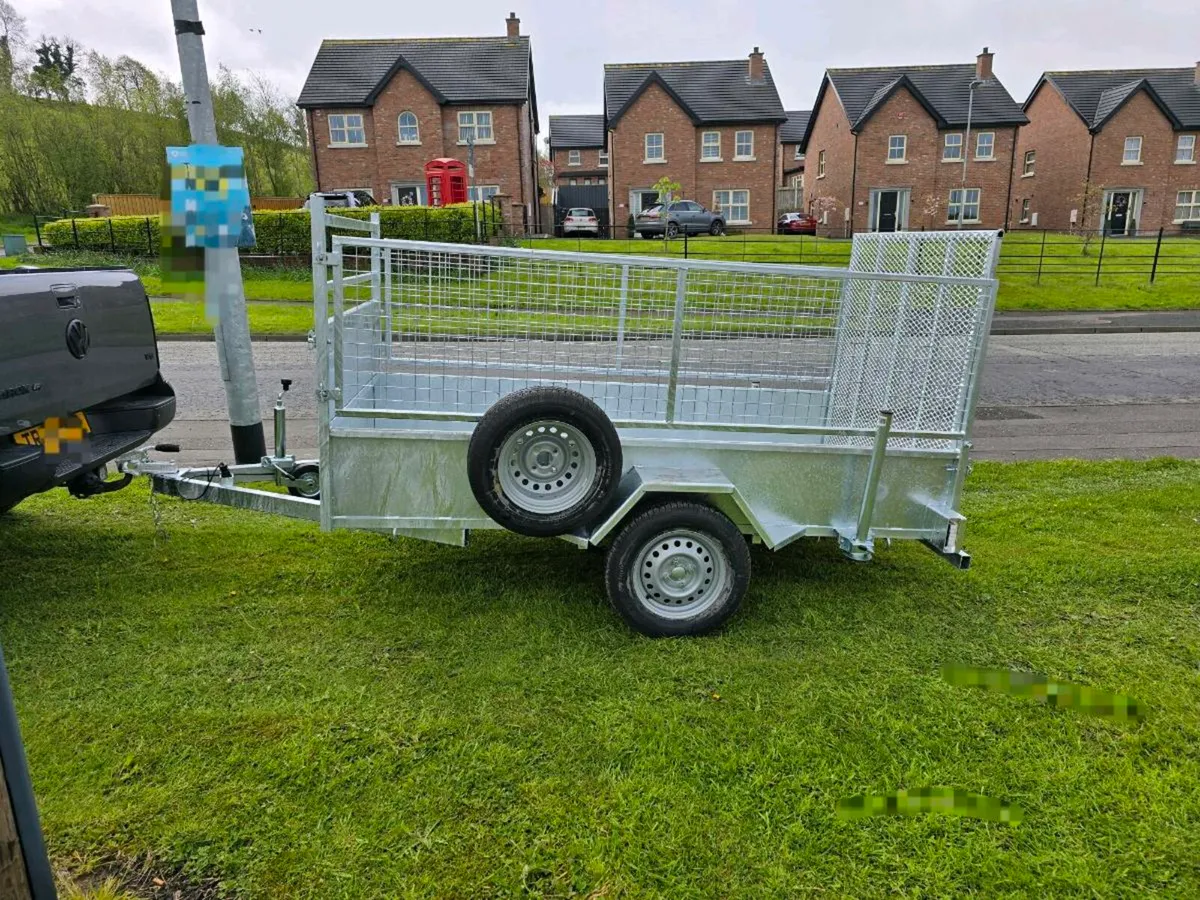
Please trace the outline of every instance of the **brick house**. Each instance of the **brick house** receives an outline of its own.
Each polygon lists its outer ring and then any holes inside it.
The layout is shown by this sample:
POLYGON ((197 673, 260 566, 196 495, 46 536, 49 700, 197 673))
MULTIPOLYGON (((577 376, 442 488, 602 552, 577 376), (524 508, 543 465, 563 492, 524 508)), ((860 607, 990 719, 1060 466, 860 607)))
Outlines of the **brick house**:
POLYGON ((664 176, 680 184, 682 197, 725 212, 728 226, 770 229, 774 223, 779 161, 778 127, 787 119, 764 56, 756 46, 747 60, 625 64, 608 64, 604 71, 605 124, 609 151, 609 207, 617 224, 658 200, 652 186, 664 176))
POLYGON ((427 202, 423 167, 431 160, 445 156, 468 162, 468 141, 474 138, 473 198, 483 200, 499 195, 517 223, 538 228, 539 212, 536 141, 539 129, 530 40, 519 33, 519 21, 513 13, 506 21, 506 37, 410 39, 323 40, 297 104, 304 111, 315 182, 320 190, 369 188, 380 202, 421 205, 427 202))
POLYGON ((804 183, 805 155, 801 147, 811 114, 810 110, 786 111, 787 121, 780 127, 781 161, 781 177, 779 183, 781 187, 794 187, 803 189, 804 183))
POLYGON ((1116 235, 1200 225, 1200 65, 1195 68, 1056 72, 1044 73, 1023 107, 1030 121, 1019 133, 1014 180, 1013 221, 1020 226, 1059 229, 1090 229, 1116 235))
POLYGON ((603 115, 562 115, 549 117, 549 151, 554 170, 556 186, 602 184, 606 183, 608 172, 608 159, 603 115))
POLYGON ((806 203, 820 221, 819 234, 842 235, 858 231, 890 231, 922 228, 942 229, 962 223, 973 228, 1007 228, 1013 165, 1018 127, 1028 122, 1020 107, 992 72, 993 55, 985 48, 974 64, 826 70, 801 147, 806 159, 806 203))

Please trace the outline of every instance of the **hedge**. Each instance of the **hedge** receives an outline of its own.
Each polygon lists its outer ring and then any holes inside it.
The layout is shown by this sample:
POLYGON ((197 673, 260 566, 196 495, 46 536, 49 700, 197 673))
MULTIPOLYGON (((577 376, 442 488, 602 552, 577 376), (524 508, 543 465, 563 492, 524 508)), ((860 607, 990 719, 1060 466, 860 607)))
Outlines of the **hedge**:
MULTIPOLYGON (((134 216, 114 216, 107 218, 60 219, 41 225, 42 242, 51 248, 84 249, 133 253, 157 253, 160 245, 160 223, 158 217, 134 216)), ((476 225, 473 204, 467 203, 438 208, 409 206, 403 207, 382 207, 338 208, 332 212, 349 218, 367 219, 372 211, 380 214, 381 237, 461 243, 475 243, 476 225)), ((308 209, 283 211, 261 211, 253 213, 256 241, 252 252, 267 254, 307 254, 310 249, 310 221, 308 209)), ((498 231, 499 217, 491 204, 478 204, 478 214, 485 237, 498 231)))

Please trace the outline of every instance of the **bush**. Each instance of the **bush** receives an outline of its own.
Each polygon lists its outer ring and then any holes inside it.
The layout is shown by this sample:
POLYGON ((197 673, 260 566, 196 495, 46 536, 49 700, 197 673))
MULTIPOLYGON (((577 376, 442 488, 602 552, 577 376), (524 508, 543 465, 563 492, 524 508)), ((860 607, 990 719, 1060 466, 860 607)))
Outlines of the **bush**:
MULTIPOLYGON (((157 217, 133 216, 116 216, 109 218, 63 219, 47 223, 41 229, 43 242, 52 248, 75 249, 77 233, 79 249, 105 250, 128 253, 157 253, 160 245, 160 223, 157 217)), ((387 238, 463 243, 474 243, 476 239, 475 216, 471 203, 440 208, 418 207, 369 207, 332 210, 335 214, 356 219, 368 219, 372 211, 380 214, 381 236, 387 238)), ((253 252, 264 254, 308 254, 311 244, 309 211, 301 210, 253 212, 256 242, 253 252)), ((496 230, 497 218, 490 204, 479 204, 478 215, 484 237, 496 230)))

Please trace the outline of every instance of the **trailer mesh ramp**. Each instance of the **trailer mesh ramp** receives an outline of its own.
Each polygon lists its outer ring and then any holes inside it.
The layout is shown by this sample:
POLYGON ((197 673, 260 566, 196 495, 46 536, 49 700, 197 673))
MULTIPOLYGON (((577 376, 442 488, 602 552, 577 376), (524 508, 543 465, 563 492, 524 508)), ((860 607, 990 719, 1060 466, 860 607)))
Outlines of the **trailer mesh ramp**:
MULTIPOLYGON (((891 409, 895 430, 963 432, 967 425, 973 372, 981 362, 991 311, 991 293, 974 286, 945 282, 949 278, 992 279, 1000 237, 996 231, 966 231, 962 232, 863 234, 854 236, 850 267, 851 273, 891 273, 936 276, 937 280, 916 283, 849 278, 845 283, 837 328, 836 360, 831 379, 828 424, 836 428, 872 427, 879 410, 891 409)), ((938 449, 948 445, 944 440, 899 439, 894 446, 938 449)), ((865 447, 871 439, 851 436, 848 443, 865 447)))

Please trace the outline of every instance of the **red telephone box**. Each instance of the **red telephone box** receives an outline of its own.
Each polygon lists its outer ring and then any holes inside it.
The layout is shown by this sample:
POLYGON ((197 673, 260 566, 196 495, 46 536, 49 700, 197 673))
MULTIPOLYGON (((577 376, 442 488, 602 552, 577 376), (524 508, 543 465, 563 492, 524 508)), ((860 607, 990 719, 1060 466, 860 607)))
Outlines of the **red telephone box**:
POLYGON ((438 158, 426 163, 425 170, 428 202, 428 206, 439 207, 456 203, 463 203, 467 201, 467 181, 465 164, 453 158, 438 158))

